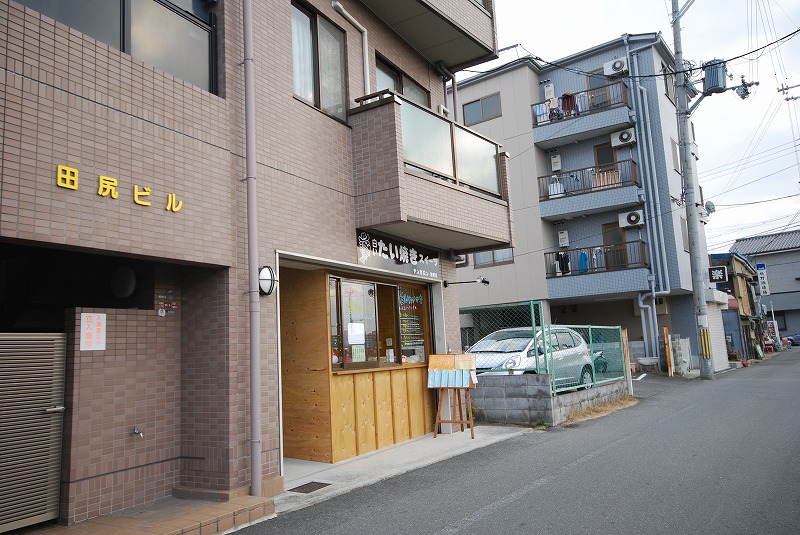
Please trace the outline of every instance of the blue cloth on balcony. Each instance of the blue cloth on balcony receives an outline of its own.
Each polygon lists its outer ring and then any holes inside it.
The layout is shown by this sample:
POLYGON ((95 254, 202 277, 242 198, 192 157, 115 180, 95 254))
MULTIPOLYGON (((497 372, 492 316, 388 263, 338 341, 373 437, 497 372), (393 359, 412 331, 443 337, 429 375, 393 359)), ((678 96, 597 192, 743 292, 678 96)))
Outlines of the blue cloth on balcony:
POLYGON ((589 257, 586 251, 581 251, 579 258, 579 273, 587 273, 589 270, 589 257))

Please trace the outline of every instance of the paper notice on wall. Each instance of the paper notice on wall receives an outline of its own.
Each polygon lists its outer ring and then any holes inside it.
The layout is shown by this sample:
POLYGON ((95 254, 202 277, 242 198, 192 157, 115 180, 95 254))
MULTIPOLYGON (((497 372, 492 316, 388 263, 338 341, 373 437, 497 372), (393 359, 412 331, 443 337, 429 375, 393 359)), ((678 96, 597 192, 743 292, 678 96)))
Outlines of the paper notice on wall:
POLYGON ((102 313, 81 313, 80 351, 94 351, 106 349, 106 314, 102 313))
POLYGON ((351 362, 366 362, 366 356, 365 345, 351 345, 351 362))
POLYGON ((348 323, 348 343, 352 345, 353 344, 365 344, 365 327, 363 323, 348 323))
POLYGON ((463 369, 467 369, 467 370, 476 368, 476 356, 473 354, 465 354, 461 355, 455 355, 455 368, 463 370, 463 369))

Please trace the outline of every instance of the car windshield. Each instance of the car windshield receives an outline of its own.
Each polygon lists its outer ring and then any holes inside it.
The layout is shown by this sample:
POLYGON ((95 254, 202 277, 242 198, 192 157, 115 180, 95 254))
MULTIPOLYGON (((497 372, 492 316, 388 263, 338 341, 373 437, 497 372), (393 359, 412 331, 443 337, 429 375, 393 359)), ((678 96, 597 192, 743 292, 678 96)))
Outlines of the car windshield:
POLYGON ((533 337, 533 332, 530 330, 513 330, 511 331, 499 331, 486 336, 469 349, 469 353, 501 352, 506 353, 519 352, 524 350, 530 342, 533 337))

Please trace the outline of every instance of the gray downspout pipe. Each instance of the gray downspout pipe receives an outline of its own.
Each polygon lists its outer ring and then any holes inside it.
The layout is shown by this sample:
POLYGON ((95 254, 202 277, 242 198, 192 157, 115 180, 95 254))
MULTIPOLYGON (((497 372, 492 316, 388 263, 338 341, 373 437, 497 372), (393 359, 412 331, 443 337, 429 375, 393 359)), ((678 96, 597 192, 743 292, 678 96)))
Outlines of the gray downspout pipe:
POLYGON ((362 35, 362 56, 363 66, 364 88, 364 95, 370 94, 369 58, 368 37, 368 30, 361 24, 343 7, 341 3, 337 1, 333 1, 331 5, 333 9, 339 13, 353 25, 362 35))
MULTIPOLYGON (((657 182, 655 180, 655 173, 650 174, 650 180, 652 184, 653 199, 653 203, 655 207, 655 227, 656 241, 660 254, 657 256, 661 274, 660 287, 660 291, 656 291, 654 286, 651 287, 651 293, 654 304, 652 312, 653 318, 653 322, 657 327, 657 315, 655 303, 658 296, 668 296, 671 292, 671 284, 667 259, 664 230, 660 202, 660 195, 657 182)), ((648 134, 646 139, 649 158, 649 166, 652 170, 655 161, 655 157, 651 129, 647 92, 644 88, 638 87, 643 101, 643 106, 648 134)))
POLYGON ((262 464, 261 387, 260 330, 260 301, 258 277, 258 229, 256 183, 255 88, 252 20, 252 0, 243 0, 243 16, 245 104, 246 147, 247 223, 248 277, 250 343, 250 409, 251 475, 251 496, 262 496, 262 464))
MULTIPOLYGON (((651 265, 649 277, 650 291, 652 294, 655 276, 660 277, 660 258, 654 254, 655 229, 654 224, 656 218, 652 213, 652 202, 647 202, 648 197, 653 198, 650 186, 650 167, 644 156, 640 142, 635 145, 638 159, 642 164, 644 182, 643 187, 645 194, 644 212, 645 216, 645 231, 647 235, 647 247, 649 258, 656 263, 655 268, 651 265)), ((653 315, 655 308, 655 297, 653 301, 653 307, 644 304, 645 292, 638 296, 641 315, 642 328, 645 353, 645 357, 651 357, 657 350, 657 335, 653 315), (652 354, 649 347, 653 348, 652 354)), ((631 95, 634 100, 634 106, 637 111, 642 109, 641 102, 637 89, 641 89, 638 78, 638 63, 636 54, 640 51, 652 47, 652 42, 631 51, 629 44, 629 35, 624 33, 623 38, 625 45, 628 62, 631 68, 632 81, 635 88, 631 95)), ((646 134, 645 130, 648 125, 643 123, 637 115, 636 127, 638 131, 638 139, 643 140, 646 134)))
MULTIPOLYGON (((637 152, 641 161, 645 164, 645 171, 644 176, 646 183, 645 193, 649 194, 653 215, 652 219, 648 218, 649 224, 647 228, 649 242, 654 242, 658 244, 658 254, 654 254, 654 247, 648 242, 648 250, 656 265, 654 273, 658 278, 660 291, 655 291, 655 282, 651 280, 650 289, 653 305, 649 312, 654 354, 658 349, 657 314, 656 303, 657 297, 670 295, 671 287, 667 262, 662 218, 658 185, 655 180, 653 140, 648 98, 646 89, 640 85, 638 78, 634 78, 634 84, 637 90, 633 92, 633 97, 639 101, 637 108, 641 110, 644 119, 639 125, 639 136, 647 146, 647 154, 643 152, 642 144, 637 144, 637 152)), ((628 37, 626 33, 625 38, 627 54, 634 75, 638 74, 638 52, 653 46, 652 42, 632 50, 628 48, 628 37)))
POLYGON ((644 303, 644 299, 647 294, 643 292, 638 295, 638 302, 640 309, 641 315, 640 317, 641 321, 641 325, 643 333, 643 339, 645 352, 645 356, 648 357, 650 356, 648 339, 647 332, 647 322, 645 316, 647 312, 649 315, 650 306, 644 303))
POLYGON ((458 107, 457 88, 457 84, 456 79, 454 74, 450 72, 442 61, 438 61, 436 64, 437 70, 446 78, 450 79, 452 84, 453 106, 453 122, 458 122, 458 107))

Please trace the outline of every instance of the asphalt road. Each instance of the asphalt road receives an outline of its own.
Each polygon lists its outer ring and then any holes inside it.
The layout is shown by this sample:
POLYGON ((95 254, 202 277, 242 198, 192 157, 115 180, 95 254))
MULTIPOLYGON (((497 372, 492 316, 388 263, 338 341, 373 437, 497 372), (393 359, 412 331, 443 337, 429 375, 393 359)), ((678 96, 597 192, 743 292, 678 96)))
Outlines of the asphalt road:
POLYGON ((800 347, 749 367, 727 372, 710 381, 675 379, 650 375, 634 383, 637 406, 570 427, 530 433, 345 494, 242 530, 242 534, 452 534, 456 533, 515 534, 800 534, 800 347))

